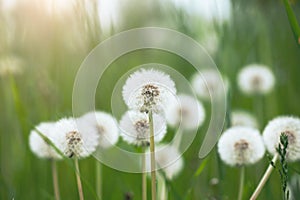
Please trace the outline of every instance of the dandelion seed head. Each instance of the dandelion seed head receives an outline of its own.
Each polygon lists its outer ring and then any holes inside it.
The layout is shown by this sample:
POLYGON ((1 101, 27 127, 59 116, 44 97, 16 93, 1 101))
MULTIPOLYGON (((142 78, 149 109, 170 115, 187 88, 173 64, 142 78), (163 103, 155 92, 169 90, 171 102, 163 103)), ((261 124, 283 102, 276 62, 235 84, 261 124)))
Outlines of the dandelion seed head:
POLYGON ((255 117, 251 114, 245 111, 239 110, 233 110, 231 114, 231 125, 234 126, 245 126, 249 127, 258 128, 258 123, 255 117))
POLYGON ((78 126, 81 132, 93 132, 99 136, 99 146, 105 149, 111 147, 117 143, 119 138, 119 133, 118 124, 115 118, 111 115, 105 112, 98 111, 96 112, 90 112, 84 115, 77 120, 78 126))
POLYGON ((61 159, 61 157, 50 144, 49 144, 39 135, 35 129, 36 129, 42 134, 50 140, 52 141, 52 137, 50 135, 51 131, 54 127, 54 123, 50 122, 43 122, 36 126, 34 130, 31 131, 29 137, 29 145, 32 152, 36 155, 41 158, 52 159, 61 159))
POLYGON ((201 102, 194 98, 190 96, 184 94, 180 94, 177 99, 172 100, 166 109, 166 113, 165 113, 168 124, 172 126, 172 127, 176 127, 178 125, 182 126, 183 129, 190 130, 195 129, 202 125, 205 119, 205 110, 201 102))
MULTIPOLYGON (((171 180, 172 179, 176 177, 182 170, 184 166, 184 162, 182 157, 180 153, 177 149, 177 148, 171 145, 158 145, 156 148, 155 156, 157 167, 162 169, 164 172, 167 178, 171 180)), ((151 171, 150 157, 150 153, 151 152, 147 151, 146 163, 146 167, 147 171, 151 171)))
POLYGON ((212 94, 219 94, 221 90, 224 90, 223 81, 220 81, 220 77, 216 70, 209 69, 205 69, 200 72, 193 75, 191 81, 192 86, 199 97, 204 100, 208 100, 210 99, 212 94))
POLYGON ((142 69, 137 71, 130 75, 123 87, 122 95, 125 102, 129 108, 135 110, 139 110, 143 112, 148 112, 151 110, 155 112, 162 112, 164 106, 168 104, 169 99, 176 94, 176 90, 174 81, 170 77, 170 76, 162 72, 152 69, 148 70, 142 69))
POLYGON ((281 133, 283 133, 287 135, 288 139, 287 156, 288 161, 295 161, 300 159, 300 119, 295 117, 284 116, 280 116, 270 121, 265 128, 263 132, 263 138, 266 146, 269 152, 273 154, 276 152, 276 148, 277 148, 280 142, 280 137, 281 133))
POLYGON ((238 85, 241 91, 248 95, 255 94, 266 94, 270 92, 274 87, 275 83, 275 78, 273 73, 267 66, 263 65, 256 64, 252 64, 247 66, 242 69, 241 70, 238 75, 238 85))
POLYGON ((82 147, 83 147, 82 137, 80 133, 76 131, 73 131, 66 133, 66 138, 67 148, 65 150, 64 154, 68 156, 69 157, 73 157, 74 155, 78 156, 82 153, 83 149, 82 147))
POLYGON ((255 163, 263 157, 265 149, 262 138, 258 130, 248 127, 236 126, 230 128, 223 133, 218 143, 218 151, 221 158, 225 163, 229 165, 234 166, 246 165, 255 163))
POLYGON ((219 180, 218 178, 212 178, 209 183, 210 183, 210 185, 214 186, 218 185, 220 181, 219 180))
POLYGON ((99 136, 94 132, 81 132, 79 131, 77 126, 76 121, 74 118, 64 118, 55 123, 55 127, 52 134, 55 139, 54 140, 54 144, 63 152, 65 156, 71 158, 76 156, 78 158, 83 158, 87 157, 93 153, 95 151, 98 144, 99 136))
MULTIPOLYGON (((123 139, 130 144, 141 145, 148 145, 150 141, 150 127, 149 123, 148 114, 136 111, 130 110, 132 111, 127 111, 122 117, 120 121, 120 129, 121 133, 120 134, 123 139)), ((155 142, 160 142, 164 137, 166 133, 166 121, 161 115, 153 113, 154 134, 154 138, 155 142)))

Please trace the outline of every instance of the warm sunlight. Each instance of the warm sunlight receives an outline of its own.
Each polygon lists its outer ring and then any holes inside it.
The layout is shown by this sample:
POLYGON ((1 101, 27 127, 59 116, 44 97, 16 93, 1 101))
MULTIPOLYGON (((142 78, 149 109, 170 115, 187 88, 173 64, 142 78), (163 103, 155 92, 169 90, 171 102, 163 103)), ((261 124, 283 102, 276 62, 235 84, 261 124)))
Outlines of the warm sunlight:
POLYGON ((4 10, 9 10, 13 8, 19 3, 29 4, 38 6, 42 8, 44 8, 50 13, 54 12, 57 13, 63 13, 70 10, 74 5, 76 2, 76 0, 32 0, 28 1, 22 0, 2 0, 2 6, 4 10))
POLYGON ((300 198, 300 78, 299 56, 300 44, 300 0, 71 0, 0 0, 0 200, 62 200, 66 199, 85 200, 203 200, 250 200, 295 200, 300 198))
POLYGON ((70 11, 76 2, 76 0, 33 0, 35 1, 39 4, 40 4, 46 8, 49 12, 62 13, 70 11))

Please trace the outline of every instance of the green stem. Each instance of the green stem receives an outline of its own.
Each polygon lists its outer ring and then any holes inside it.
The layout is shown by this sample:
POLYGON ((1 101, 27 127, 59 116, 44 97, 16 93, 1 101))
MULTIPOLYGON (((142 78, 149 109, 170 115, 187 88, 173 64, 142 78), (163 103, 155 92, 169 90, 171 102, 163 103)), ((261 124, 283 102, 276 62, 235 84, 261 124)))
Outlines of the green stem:
POLYGON ((146 164, 146 157, 147 153, 146 155, 145 151, 143 147, 142 163, 142 198, 143 200, 147 200, 147 179, 146 164))
POLYGON ((20 97, 20 93, 16 83, 15 78, 13 75, 10 75, 10 84, 13 98, 14 104, 16 111, 20 126, 23 133, 23 138, 22 138, 24 141, 24 134, 27 133, 28 129, 27 131, 26 115, 25 110, 20 97))
POLYGON ((101 161, 100 163, 97 159, 96 161, 96 193, 99 199, 102 199, 102 166, 101 161))
POLYGON ((150 145, 151 163, 151 182, 152 196, 152 200, 156 200, 156 179, 155 158, 155 150, 154 135, 153 118, 153 116, 152 111, 149 111, 149 117, 150 135, 150 145))
POLYGON ((51 161, 52 169, 53 186, 54 190, 55 198, 55 200, 60 200, 60 195, 59 188, 58 179, 57 172, 56 161, 52 159, 51 161))
POLYGON ((76 174, 77 184, 78 189, 79 197, 80 200, 84 200, 84 198, 82 186, 80 175, 80 172, 79 168, 78 159, 76 156, 74 159, 76 174))
POLYGON ((240 170, 240 180, 239 187, 238 200, 242 200, 244 185, 245 170, 245 168, 243 165, 240 170))
POLYGON ((294 36, 298 45, 300 46, 300 29, 299 25, 297 21, 297 19, 294 13, 288 0, 284 0, 283 2, 284 2, 285 9, 287 14, 290 25, 294 34, 294 36))
POLYGON ((274 168, 274 164, 275 165, 279 155, 277 154, 279 153, 276 153, 273 158, 271 162, 272 162, 267 169, 264 175, 256 189, 252 195, 250 199, 250 200, 254 200, 257 199, 257 198, 265 184, 274 168))
POLYGON ((168 198, 168 190, 166 184, 166 178, 158 172, 157 174, 158 190, 157 195, 158 193, 158 199, 167 200, 168 198))

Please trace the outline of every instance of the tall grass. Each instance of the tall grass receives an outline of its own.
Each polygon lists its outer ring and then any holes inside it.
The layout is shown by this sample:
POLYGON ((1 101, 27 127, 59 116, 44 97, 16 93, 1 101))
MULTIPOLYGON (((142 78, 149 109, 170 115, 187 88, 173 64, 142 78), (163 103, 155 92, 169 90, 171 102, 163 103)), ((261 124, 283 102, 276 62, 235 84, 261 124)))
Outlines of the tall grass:
MULTIPOLYGON (((23 74, 12 77, 0 77, 0 84, 0 199, 54 199, 51 171, 51 164, 46 160, 40 160, 31 153, 28 146, 28 134, 34 125, 42 121, 56 120, 63 116, 72 115, 72 88, 76 73, 81 63, 91 49, 109 36, 102 33, 96 9, 91 10, 86 7, 87 1, 78 0, 76 5, 66 13, 48 14, 37 5, 20 0, 12 10, 3 10, 0 3, 0 57, 7 55, 15 55, 23 60, 23 74)), ((253 107, 254 100, 240 93, 236 85, 236 73, 244 65, 255 62, 269 65, 275 73, 277 80, 276 89, 263 100, 262 105, 264 112, 260 122, 261 128, 265 126, 268 120, 280 114, 284 114, 300 116, 299 101, 300 97, 299 76, 300 51, 294 39, 285 10, 283 2, 278 0, 250 1, 232 0, 232 15, 230 20, 223 23, 213 22, 206 22, 186 11, 174 7, 171 3, 154 1, 151 5, 143 6, 143 12, 135 7, 136 0, 125 6, 119 13, 123 22, 120 26, 111 28, 111 34, 134 27, 149 25, 159 25, 180 31, 199 41, 214 30, 219 40, 219 47, 212 56, 221 72, 231 80, 232 108, 243 108, 257 114, 253 107)), ((207 199, 212 198, 233 199, 237 198, 237 187, 239 180, 238 170, 221 164, 222 177, 218 168, 217 155, 214 149, 204 161, 198 159, 198 151, 209 121, 206 121, 205 126, 199 130, 194 142, 184 154, 185 166, 183 171, 171 184, 167 184, 169 188, 169 199, 207 199), (199 166, 202 166, 198 175, 194 176, 199 166), (219 182, 211 182, 215 177, 219 182)), ((114 85, 122 74, 135 65, 156 61, 173 67, 189 79, 194 71, 190 64, 182 58, 167 52, 150 50, 132 52, 115 60, 98 85, 96 97, 96 109, 110 111, 110 97, 114 85)), ((133 194, 135 200, 142 196, 140 175, 121 172, 103 165, 102 170, 103 182, 102 199, 123 199, 126 194, 133 194)), ((66 161, 58 161, 57 168, 61 199, 77 199, 78 195, 74 173, 75 168, 66 161)), ((95 159, 91 157, 81 161, 80 167, 85 199, 95 199, 95 159)), ((266 157, 256 165, 248 167, 245 173, 243 197, 250 197, 269 162, 266 157)), ((281 178, 274 172, 260 195, 260 199, 281 199, 281 178)), ((294 174, 300 170, 299 162, 289 164, 289 175, 294 174)), ((297 18, 300 19, 300 3, 296 0, 292 7, 297 18)), ((209 117, 210 105, 205 105, 209 117)), ((147 186, 149 192, 151 185, 149 179, 147 186)), ((93 9, 98 2, 93 1, 93 9)), ((169 129, 170 134, 176 130, 169 129)))

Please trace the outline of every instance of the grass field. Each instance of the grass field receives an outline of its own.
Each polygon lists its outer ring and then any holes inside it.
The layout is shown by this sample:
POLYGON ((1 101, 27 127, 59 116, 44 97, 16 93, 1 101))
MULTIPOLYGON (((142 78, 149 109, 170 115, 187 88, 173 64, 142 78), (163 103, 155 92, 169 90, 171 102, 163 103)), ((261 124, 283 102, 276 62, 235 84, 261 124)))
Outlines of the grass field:
MULTIPOLYGON (((118 12, 120 22, 106 30, 102 28, 97 9, 98 1, 75 0, 74 5, 56 12, 48 12, 41 3, 18 0, 12 8, 4 8, 4 0, 0 0, 0 64, 8 57, 16 60, 20 71, 16 73, 0 73, 0 160, 0 199, 31 199, 54 199, 50 161, 36 157, 30 150, 28 140, 30 131, 39 123, 45 121, 56 121, 65 116, 72 116, 72 93, 76 74, 81 64, 92 49, 102 41, 122 31, 138 27, 155 26, 173 29, 189 36, 205 46, 222 75, 227 77, 231 87, 230 109, 243 109, 253 114, 259 122, 259 130, 262 132, 268 121, 280 115, 300 116, 299 100, 300 96, 300 50, 290 25, 283 2, 279 0, 255 0, 251 1, 231 0, 230 18, 224 21, 205 20, 195 13, 174 5, 171 1, 123 1, 118 12), (276 82, 273 91, 264 96, 246 96, 237 87, 237 74, 242 67, 252 63, 260 63, 266 65, 273 71, 276 82)), ((199 128, 196 136, 191 145, 183 155, 184 167, 178 176, 167 183, 169 199, 229 199, 236 199, 238 194, 239 168, 228 166, 221 161, 215 147, 204 160, 199 159, 198 153, 210 120, 210 103, 204 102, 207 117, 203 126, 199 128), (195 174, 201 165, 201 173, 195 174)), ((145 63, 159 63, 170 66, 189 80, 195 71, 188 61, 172 53, 156 49, 143 49, 134 51, 116 58, 110 65, 98 85, 95 97, 95 109, 111 112, 112 92, 119 78, 130 69, 145 63)), ((141 174, 124 172, 113 169, 103 164, 102 169, 103 180, 102 199, 125 199, 126 194, 132 195, 134 199, 141 199, 141 174)), ((77 189, 73 163, 71 158, 57 162, 59 185, 61 199, 79 199, 77 189)), ((85 199, 96 199, 95 180, 96 173, 95 158, 91 156, 79 161, 85 199)), ((246 167, 245 181, 243 199, 247 199, 251 196, 269 163, 268 152, 258 163, 246 167)), ((275 170, 260 195, 258 199, 282 199, 280 174, 275 170)), ((300 173, 300 162, 287 163, 289 180, 300 173)), ((300 22, 300 1, 295 0, 290 3, 296 16, 300 22)), ((169 140, 176 130, 168 126, 168 136, 165 141, 169 140)), ((118 146, 133 149, 120 139, 118 146)), ((151 183, 148 178, 148 199, 150 199, 151 183)))

